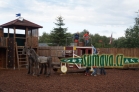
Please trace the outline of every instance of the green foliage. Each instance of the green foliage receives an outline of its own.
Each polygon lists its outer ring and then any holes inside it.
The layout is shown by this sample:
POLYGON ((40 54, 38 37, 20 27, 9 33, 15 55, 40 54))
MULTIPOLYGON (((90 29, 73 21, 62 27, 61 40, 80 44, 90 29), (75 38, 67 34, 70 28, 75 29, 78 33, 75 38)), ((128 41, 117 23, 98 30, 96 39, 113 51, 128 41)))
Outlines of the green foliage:
POLYGON ((48 33, 44 32, 43 31, 43 35, 39 37, 39 43, 47 43, 51 42, 50 39, 50 35, 48 33))
POLYGON ((127 28, 125 31, 125 37, 121 37, 114 41, 114 47, 121 48, 135 48, 139 47, 139 25, 138 27, 137 22, 133 27, 127 28))
MULTIPOLYGON (((111 37, 101 36, 98 34, 90 34, 90 40, 89 38, 90 45, 90 47, 92 43, 96 48, 109 48, 113 47, 118 48, 134 48, 139 47, 139 25, 138 25, 139 23, 136 23, 133 27, 127 28, 125 31, 125 37, 121 37, 117 39, 112 38, 112 44, 109 44, 110 38, 111 37)), ((56 18, 56 22, 55 24, 57 27, 52 30, 50 34, 47 34, 45 31, 42 36, 39 37, 39 42, 44 43, 51 43, 50 45, 54 46, 55 45, 60 46, 64 46, 71 45, 69 44, 75 42, 73 41, 73 37, 76 32, 73 34, 65 32, 67 31, 67 28, 62 28, 65 24, 63 23, 64 19, 60 16, 56 18)), ((83 35, 88 31, 89 33, 89 30, 84 29, 79 35, 80 37, 79 41, 82 42, 84 42, 83 35)))
POLYGON ((126 42, 125 40, 126 44, 125 42, 126 46, 126 47, 131 48, 139 47, 139 27, 135 25, 134 26, 134 27, 126 30, 125 32, 126 42))
MULTIPOLYGON (((109 44, 110 38, 105 36, 101 36, 98 34, 96 34, 92 35, 94 34, 89 34, 90 36, 89 43, 90 41, 90 47, 92 43, 95 47, 100 48, 104 47, 102 48, 104 48, 112 46, 110 45, 109 44)), ((88 31, 89 33, 89 31, 85 29, 81 32, 80 32, 79 36, 80 34, 80 42, 84 42, 83 35, 88 31)), ((73 33, 73 35, 74 35, 74 34, 73 33)))
POLYGON ((116 40, 114 40, 114 45, 112 46, 118 48, 122 48, 126 47, 125 43, 126 43, 125 37, 121 37, 116 40))
POLYGON ((67 28, 62 28, 62 26, 66 25, 63 23, 63 19, 62 16, 58 16, 60 17, 57 17, 56 21, 58 22, 54 24, 58 27, 56 28, 55 28, 51 31, 50 35, 52 43, 54 43, 58 46, 62 46, 66 45, 65 41, 66 42, 67 35, 66 30, 67 32, 67 28))

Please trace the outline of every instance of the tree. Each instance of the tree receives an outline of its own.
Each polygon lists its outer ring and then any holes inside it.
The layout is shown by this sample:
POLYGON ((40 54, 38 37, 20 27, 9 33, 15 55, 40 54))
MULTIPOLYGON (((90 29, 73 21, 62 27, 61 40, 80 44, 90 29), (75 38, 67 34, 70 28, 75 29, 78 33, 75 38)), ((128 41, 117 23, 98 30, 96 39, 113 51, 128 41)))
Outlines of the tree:
MULTIPOLYGON (((89 43, 90 41, 89 45, 90 43, 90 47, 92 43, 96 48, 99 48, 104 47, 102 48, 110 47, 109 43, 109 39, 111 38, 105 36, 101 36, 98 34, 94 34, 94 35, 90 33, 89 36, 90 34, 89 43)), ((89 31, 85 29, 81 32, 80 33, 80 41, 83 42, 84 42, 83 35, 85 33, 88 31, 89 33, 89 31)))
POLYGON ((44 32, 43 31, 43 35, 39 37, 39 43, 50 43, 51 42, 50 37, 50 35, 48 33, 44 32))
POLYGON ((139 27, 135 25, 134 26, 134 27, 126 30, 125 32, 126 42, 126 47, 131 48, 139 47, 139 27))
POLYGON ((134 48, 139 47, 139 25, 138 21, 139 19, 137 18, 135 18, 135 22, 136 22, 134 26, 126 29, 125 32, 125 37, 121 37, 114 41, 114 47, 121 48, 134 48))
POLYGON ((126 45, 126 38, 124 37, 119 37, 119 38, 113 41, 113 47, 120 48, 128 47, 126 45))
POLYGON ((61 27, 65 25, 63 22, 64 18, 63 20, 62 16, 58 16, 56 19, 57 23, 54 24, 58 27, 56 28, 54 28, 51 32, 50 34, 51 36, 52 43, 56 44, 58 46, 64 46, 66 43, 65 44, 67 36, 66 30, 67 32, 67 28, 63 28, 61 27))
POLYGON ((126 29, 125 33, 126 41, 125 40, 126 44, 126 47, 131 48, 139 47, 139 22, 138 24, 139 18, 135 18, 135 26, 134 24, 133 28, 130 28, 126 29))
POLYGON ((66 46, 69 46, 71 42, 72 43, 73 43, 73 39, 74 41, 73 36, 75 34, 67 33, 66 34, 66 46))

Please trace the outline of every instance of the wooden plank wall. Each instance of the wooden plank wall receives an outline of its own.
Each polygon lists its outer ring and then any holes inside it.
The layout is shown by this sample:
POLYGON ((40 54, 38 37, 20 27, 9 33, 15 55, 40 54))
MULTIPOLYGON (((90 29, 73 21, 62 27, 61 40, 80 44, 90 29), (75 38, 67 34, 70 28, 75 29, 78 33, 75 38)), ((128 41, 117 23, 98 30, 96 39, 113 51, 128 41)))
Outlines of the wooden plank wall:
MULTIPOLYGON (((139 58, 139 48, 96 48, 100 50, 100 55, 103 54, 110 54, 114 55, 114 63, 116 63, 116 55, 118 54, 122 54, 125 56, 123 57, 128 57, 139 58)), ((59 62, 61 61, 57 58, 59 57, 63 57, 63 53, 64 47, 62 46, 52 46, 50 47, 38 47, 38 52, 39 56, 52 56, 53 63, 54 62, 59 62)), ((2 48, 0 48, 0 67, 5 67, 6 65, 6 48, 5 50, 2 48)), ((138 65, 131 64, 129 65, 128 66, 128 67, 132 67, 135 66, 135 67, 138 65)))
MULTIPOLYGON (((99 54, 111 54, 115 56, 118 54, 122 54, 126 57, 135 57, 139 58, 139 48, 96 48, 99 49, 100 53, 99 51, 99 54)), ((58 46, 53 46, 51 47, 40 47, 38 48, 39 52, 38 54, 41 56, 62 56, 62 52, 64 49, 64 47, 60 46, 62 47, 58 46)))
POLYGON ((4 30, 0 29, 0 37, 4 37, 3 31, 4 30))
POLYGON ((37 48, 38 46, 38 37, 28 37, 27 40, 27 44, 30 48, 30 46, 34 48, 37 48))
POLYGON ((0 61, 0 68, 2 68, 3 64, 3 53, 2 55, 3 52, 1 48, 0 51, 1 49, 0 54, 0 58, 1 56, 0 61))
MULTIPOLYGON (((116 56, 117 54, 121 54, 125 56, 123 57, 128 57, 139 58, 139 48, 96 48, 99 49, 100 53, 99 51, 100 56, 102 54, 109 54, 114 55, 114 63, 116 63, 116 56)), ((39 53, 37 53, 41 56, 52 56, 53 57, 52 61, 53 59, 53 62, 59 62, 61 61, 57 58, 59 57, 57 56, 62 57, 62 52, 64 49, 64 47, 53 46, 51 47, 39 47, 39 51, 38 49, 39 53)), ((129 64, 131 65, 127 65, 127 67, 136 67, 136 65, 134 64, 129 64)), ((124 67, 126 67, 125 65, 124 67)))
MULTIPOLYGON (((100 54, 110 54, 114 55, 114 63, 116 63, 116 55, 121 54, 125 56, 123 57, 134 58, 139 58, 139 48, 100 48, 100 54)), ((139 67, 139 63, 137 64, 130 64, 124 65, 125 69, 127 67, 139 67)), ((119 61, 119 63, 120 63, 120 62, 119 61)))
POLYGON ((39 56, 52 56, 52 61, 55 62, 60 62, 60 59, 59 61, 58 57, 62 57, 63 53, 62 55, 62 51, 64 50, 64 47, 60 46, 52 46, 50 47, 40 47, 38 48, 38 52, 39 56))
POLYGON ((0 46, 3 47, 7 47, 7 38, 5 37, 0 37, 0 46))

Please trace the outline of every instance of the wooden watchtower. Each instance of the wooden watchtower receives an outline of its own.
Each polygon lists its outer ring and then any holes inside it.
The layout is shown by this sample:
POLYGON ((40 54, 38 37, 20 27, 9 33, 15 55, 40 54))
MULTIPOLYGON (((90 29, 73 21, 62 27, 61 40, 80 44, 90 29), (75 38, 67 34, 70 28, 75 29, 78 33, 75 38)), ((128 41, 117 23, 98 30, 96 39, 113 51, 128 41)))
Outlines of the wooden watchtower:
POLYGON ((0 25, 0 58, 1 56, 0 61, 0 67, 5 68, 18 68, 22 65, 20 64, 27 64, 27 55, 25 56, 24 57, 22 53, 21 55, 22 50, 24 46, 31 47, 37 52, 38 50, 38 44, 39 28, 41 28, 43 27, 39 25, 29 21, 20 17, 19 18, 4 24, 0 25), (16 31, 17 30, 19 30, 23 33, 24 31, 24 34, 17 34, 16 31), (8 32, 6 33, 3 31, 5 30, 7 29, 8 32), (10 33, 10 30, 15 31, 12 33, 10 33))

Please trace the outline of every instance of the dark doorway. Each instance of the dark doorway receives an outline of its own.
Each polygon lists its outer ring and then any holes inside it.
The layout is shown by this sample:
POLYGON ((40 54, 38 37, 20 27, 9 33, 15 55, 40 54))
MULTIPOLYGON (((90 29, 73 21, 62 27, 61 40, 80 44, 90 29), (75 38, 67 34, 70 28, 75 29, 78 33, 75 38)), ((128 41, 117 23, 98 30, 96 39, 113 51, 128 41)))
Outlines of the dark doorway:
POLYGON ((92 50, 89 49, 88 52, 88 54, 92 54, 92 50))
POLYGON ((85 52, 86 49, 81 49, 81 55, 87 54, 85 52))

